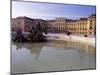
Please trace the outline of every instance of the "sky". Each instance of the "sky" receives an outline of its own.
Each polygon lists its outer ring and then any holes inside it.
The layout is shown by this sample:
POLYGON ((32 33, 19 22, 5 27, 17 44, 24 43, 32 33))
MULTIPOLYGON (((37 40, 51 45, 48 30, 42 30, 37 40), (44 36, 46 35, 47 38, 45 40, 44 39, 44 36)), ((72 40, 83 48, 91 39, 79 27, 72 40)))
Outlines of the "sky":
POLYGON ((43 3, 31 2, 13 1, 12 4, 12 18, 15 18, 21 16, 26 16, 31 18, 40 19, 49 20, 54 19, 58 17, 62 17, 70 19, 78 19, 82 17, 87 17, 91 15, 91 14, 95 14, 96 13, 95 6, 83 5, 78 5, 64 4, 57 4, 47 3, 43 3))

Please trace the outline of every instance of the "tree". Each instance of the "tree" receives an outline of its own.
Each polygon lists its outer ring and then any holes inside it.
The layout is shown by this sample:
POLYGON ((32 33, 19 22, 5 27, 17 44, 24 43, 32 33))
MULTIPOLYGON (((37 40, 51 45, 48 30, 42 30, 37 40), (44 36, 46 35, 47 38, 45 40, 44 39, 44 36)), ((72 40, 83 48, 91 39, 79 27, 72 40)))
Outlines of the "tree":
POLYGON ((68 36, 71 34, 68 30, 67 33, 68 36))
POLYGON ((84 37, 87 37, 87 35, 84 35, 84 37))

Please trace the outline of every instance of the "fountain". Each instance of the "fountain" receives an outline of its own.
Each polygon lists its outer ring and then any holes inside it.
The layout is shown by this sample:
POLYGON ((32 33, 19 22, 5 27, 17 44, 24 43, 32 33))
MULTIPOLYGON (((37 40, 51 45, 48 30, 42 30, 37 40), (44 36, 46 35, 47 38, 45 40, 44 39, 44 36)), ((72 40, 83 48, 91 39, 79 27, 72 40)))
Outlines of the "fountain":
POLYGON ((43 33, 42 29, 40 25, 40 23, 39 23, 35 26, 33 26, 29 32, 28 36, 26 37, 24 37, 24 35, 20 29, 20 28, 15 32, 17 33, 14 39, 15 42, 44 42, 48 39, 45 38, 47 37, 43 35, 43 33))

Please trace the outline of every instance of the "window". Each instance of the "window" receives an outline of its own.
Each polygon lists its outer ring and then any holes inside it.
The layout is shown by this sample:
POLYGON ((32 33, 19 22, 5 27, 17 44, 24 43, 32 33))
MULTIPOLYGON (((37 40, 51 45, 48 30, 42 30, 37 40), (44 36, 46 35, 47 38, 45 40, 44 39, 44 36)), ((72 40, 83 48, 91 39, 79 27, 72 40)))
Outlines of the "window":
POLYGON ((90 22, 90 25, 92 25, 92 19, 90 22))
POLYGON ((90 34, 92 33, 91 31, 90 34))
POLYGON ((91 29, 93 29, 91 25, 90 28, 91 29))

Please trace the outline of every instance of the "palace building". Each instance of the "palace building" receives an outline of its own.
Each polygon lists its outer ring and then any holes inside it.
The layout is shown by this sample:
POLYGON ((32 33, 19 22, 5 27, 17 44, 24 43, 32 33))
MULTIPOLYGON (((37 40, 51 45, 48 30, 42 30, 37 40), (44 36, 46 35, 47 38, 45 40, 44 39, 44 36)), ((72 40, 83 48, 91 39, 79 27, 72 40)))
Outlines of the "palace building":
POLYGON ((23 31, 29 31, 29 30, 34 23, 35 25, 35 21, 33 19, 26 17, 16 17, 18 18, 13 18, 11 22, 12 29, 16 29, 19 28, 23 31))
POLYGON ((11 26, 13 30, 17 30, 15 29, 19 28, 23 31, 27 31, 26 32, 30 30, 34 25, 35 27, 38 22, 40 23, 42 28, 44 28, 41 30, 46 30, 51 33, 65 33, 69 32, 73 35, 81 35, 85 36, 83 35, 91 36, 95 36, 96 32, 96 15, 94 14, 90 15, 89 17, 85 18, 81 18, 77 20, 68 19, 61 17, 57 18, 54 20, 49 20, 35 19, 30 18, 23 16, 25 17, 21 17, 13 18, 11 21, 11 26))
POLYGON ((45 30, 47 26, 45 25, 47 25, 45 20, 39 19, 34 19, 27 17, 23 16, 25 17, 22 17, 12 18, 11 23, 12 30, 17 30, 19 27, 22 31, 26 32, 30 31, 30 29, 34 26, 35 27, 39 22, 42 28, 42 30, 45 30))
POLYGON ((48 23, 49 23, 48 29, 51 29, 51 32, 61 33, 65 33, 69 32, 74 35, 84 35, 95 36, 96 32, 96 15, 94 14, 86 18, 81 18, 78 20, 74 20, 63 18, 57 18, 53 21, 49 21, 48 23))

